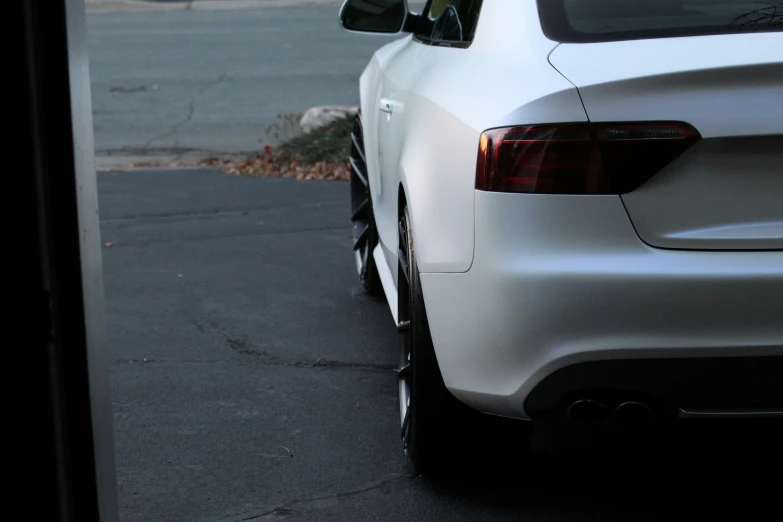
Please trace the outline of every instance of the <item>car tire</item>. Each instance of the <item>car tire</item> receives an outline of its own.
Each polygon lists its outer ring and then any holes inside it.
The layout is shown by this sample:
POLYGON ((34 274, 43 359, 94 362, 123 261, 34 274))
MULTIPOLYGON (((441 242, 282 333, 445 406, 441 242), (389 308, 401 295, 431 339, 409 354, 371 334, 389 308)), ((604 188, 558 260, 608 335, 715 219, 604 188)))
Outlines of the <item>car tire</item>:
POLYGON ((517 464, 527 455, 532 434, 532 423, 482 414, 459 401, 447 390, 439 368, 430 332, 415 256, 413 233, 406 206, 399 223, 398 308, 400 339, 398 375, 403 446, 410 462, 419 473, 438 478, 471 475, 491 467, 495 472, 508 465, 517 464))
POLYGON ((350 168, 350 180, 353 241, 353 249, 359 278, 366 293, 373 296, 378 296, 382 294, 382 288, 376 264, 372 252, 379 242, 374 217, 364 145, 363 130, 360 112, 355 119, 351 137, 350 168))

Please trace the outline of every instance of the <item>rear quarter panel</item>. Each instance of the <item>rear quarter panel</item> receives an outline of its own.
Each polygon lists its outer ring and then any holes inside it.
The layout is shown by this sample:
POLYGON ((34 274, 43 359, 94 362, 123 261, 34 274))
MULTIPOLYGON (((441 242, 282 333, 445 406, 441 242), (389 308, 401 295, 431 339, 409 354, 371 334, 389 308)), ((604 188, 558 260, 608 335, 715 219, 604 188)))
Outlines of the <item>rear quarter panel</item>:
MULTIPOLYGON (((586 116, 576 89, 548 63, 548 55, 558 44, 545 38, 541 30, 535 2, 520 2, 516 0, 496 0, 484 3, 474 41, 468 48, 432 47, 431 51, 421 55, 421 63, 415 65, 416 75, 403 76, 398 88, 407 92, 403 140, 398 175, 407 200, 413 226, 418 267, 421 272, 466 272, 472 265, 475 235, 474 224, 474 197, 476 162, 480 133, 489 128, 519 124, 586 121, 586 116)), ((380 239, 389 246, 396 245, 396 231, 383 230, 380 239)))

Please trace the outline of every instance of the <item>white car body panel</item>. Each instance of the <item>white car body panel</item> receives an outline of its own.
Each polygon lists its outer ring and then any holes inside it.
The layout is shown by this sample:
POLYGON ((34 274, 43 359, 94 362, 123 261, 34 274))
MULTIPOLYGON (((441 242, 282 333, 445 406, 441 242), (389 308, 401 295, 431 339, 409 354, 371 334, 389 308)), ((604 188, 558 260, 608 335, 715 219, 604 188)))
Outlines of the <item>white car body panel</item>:
POLYGON ((557 44, 544 37, 538 24, 535 2, 497 0, 484 5, 474 41, 468 49, 428 46, 407 37, 381 48, 362 77, 362 107, 371 186, 381 171, 376 142, 383 144, 385 154, 397 160, 398 170, 382 170, 381 195, 373 190, 373 204, 382 248, 396 282, 398 204, 396 186, 404 188, 417 241, 417 261, 421 272, 465 272, 470 268, 473 256, 473 197, 479 136, 485 129, 509 124, 514 121, 535 121, 541 123, 560 121, 585 121, 586 117, 576 89, 547 62, 547 55, 557 44), (403 114, 393 113, 389 124, 396 126, 393 132, 381 135, 377 130, 387 115, 378 109, 379 98, 391 96, 392 90, 396 100, 403 104, 403 114), (498 24, 508 25, 514 19, 514 33, 504 46, 498 46, 493 29, 498 24), (431 135, 436 132, 447 139, 433 140, 431 135), (485 67, 489 63, 504 64, 500 67, 485 67), (511 85, 515 88, 491 88, 511 85))
POLYGON ((462 402, 482 411, 517 418, 528 418, 523 404, 528 393, 547 375, 570 364, 592 360, 667 357, 783 355, 783 252, 695 252, 654 249, 639 241, 618 196, 549 196, 476 192, 476 228, 485 232, 476 236, 476 256, 471 270, 465 274, 421 274, 421 278, 435 350, 446 385, 462 402))
POLYGON ((399 323, 398 314, 397 298, 398 294, 395 280, 385 258, 380 244, 375 247, 372 254, 377 266, 382 287, 388 303, 393 320, 395 325, 399 323))
POLYGON ((392 315, 397 323, 397 256, 400 195, 406 197, 415 240, 415 252, 437 358, 447 388, 463 402, 484 412, 526 419, 525 397, 548 374, 573 363, 591 360, 723 356, 783 355, 783 252, 705 251, 755 248, 772 250, 783 236, 783 176, 774 170, 783 158, 783 146, 775 148, 783 133, 783 33, 641 40, 596 44, 559 44, 544 37, 535 1, 484 0, 473 44, 466 48, 427 46, 408 36, 380 48, 360 78, 361 108, 373 207, 380 243, 373 253, 392 315), (706 138, 685 155, 637 191, 621 196, 568 196, 489 193, 475 190, 477 149, 481 132, 491 128, 539 123, 642 120, 685 120, 706 138), (757 189, 735 192, 747 200, 757 198, 756 214, 732 207, 731 190, 740 171, 757 189), (721 141, 750 134, 767 137, 749 148, 724 145, 730 157, 726 163, 709 151, 721 141), (763 83, 745 84, 741 78, 721 86, 716 77, 741 67, 763 83), (390 119, 379 107, 381 98, 396 100, 390 119), (702 212, 687 212, 695 193, 702 196, 702 212), (705 89, 722 100, 718 105, 703 100, 705 89), (654 249, 649 242, 668 248, 694 248, 700 251, 654 249), (693 177, 698 162, 709 176, 693 177), (756 156, 752 168, 740 169, 750 155, 756 156), (739 223, 741 230, 725 231, 726 222, 739 223))

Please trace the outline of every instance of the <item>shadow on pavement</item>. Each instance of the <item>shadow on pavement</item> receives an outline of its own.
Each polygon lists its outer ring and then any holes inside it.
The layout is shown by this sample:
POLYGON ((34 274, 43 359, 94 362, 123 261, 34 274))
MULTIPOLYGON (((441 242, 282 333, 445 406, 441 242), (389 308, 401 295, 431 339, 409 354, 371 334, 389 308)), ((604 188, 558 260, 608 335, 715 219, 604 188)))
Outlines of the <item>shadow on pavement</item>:
POLYGON ((502 453, 491 457, 493 464, 474 470, 471 479, 444 481, 425 480, 426 488, 435 494, 447 497, 475 508, 481 506, 494 512, 557 513, 557 519, 569 519, 569 514, 588 519, 613 520, 779 520, 783 430, 781 423, 758 423, 744 426, 719 424, 630 432, 571 432, 567 434, 558 426, 543 426, 537 432, 534 452, 527 461, 509 466, 502 453))

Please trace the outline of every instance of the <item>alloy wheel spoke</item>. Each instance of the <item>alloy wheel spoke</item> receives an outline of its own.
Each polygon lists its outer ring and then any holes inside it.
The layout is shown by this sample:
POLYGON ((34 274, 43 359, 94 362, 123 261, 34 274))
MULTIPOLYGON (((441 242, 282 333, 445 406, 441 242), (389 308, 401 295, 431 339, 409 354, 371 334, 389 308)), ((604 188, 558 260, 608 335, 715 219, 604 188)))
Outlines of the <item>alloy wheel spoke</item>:
POLYGON ((362 163, 360 164, 354 157, 349 158, 351 167, 353 171, 356 175, 360 182, 367 188, 368 184, 365 168, 361 167, 365 165, 362 163))
POLYGON ((368 264, 368 259, 371 254, 370 251, 369 245, 367 245, 366 248, 363 248, 362 256, 362 264, 361 277, 363 278, 366 276, 368 264))
POLYGON ((402 273, 408 284, 410 284, 410 276, 409 271, 410 269, 408 255, 408 246, 407 229, 405 220, 404 219, 400 221, 398 229, 399 235, 399 240, 398 257, 401 267, 402 273))
POLYGON ((369 235, 369 226, 366 224, 362 231, 359 235, 355 240, 353 248, 354 251, 358 250, 366 245, 369 235))
POLYGON ((359 140, 359 139, 353 131, 351 134, 351 139, 356 150, 361 158, 362 162, 366 164, 366 159, 362 145, 359 140))
POLYGON ((367 219, 367 211, 369 207, 369 200, 365 198, 362 202, 354 212, 351 218, 352 222, 358 219, 367 219))
POLYGON ((410 285, 410 281, 409 266, 408 262, 402 251, 399 251, 398 254, 401 270, 403 276, 407 284, 410 285))

